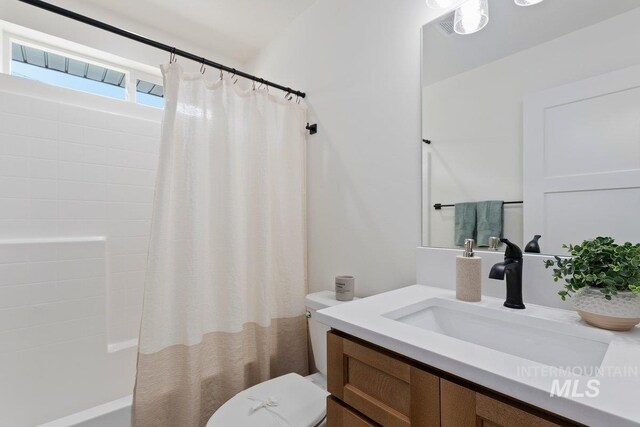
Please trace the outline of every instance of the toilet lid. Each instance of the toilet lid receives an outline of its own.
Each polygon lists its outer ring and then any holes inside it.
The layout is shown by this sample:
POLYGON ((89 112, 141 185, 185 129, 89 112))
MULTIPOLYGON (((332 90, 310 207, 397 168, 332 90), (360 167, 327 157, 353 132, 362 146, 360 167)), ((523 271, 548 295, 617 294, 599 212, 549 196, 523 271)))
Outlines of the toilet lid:
POLYGON ((261 383, 239 393, 219 408, 209 420, 206 427, 304 427, 314 427, 322 421, 326 414, 326 402, 327 392, 298 374, 288 374, 283 376, 261 383))

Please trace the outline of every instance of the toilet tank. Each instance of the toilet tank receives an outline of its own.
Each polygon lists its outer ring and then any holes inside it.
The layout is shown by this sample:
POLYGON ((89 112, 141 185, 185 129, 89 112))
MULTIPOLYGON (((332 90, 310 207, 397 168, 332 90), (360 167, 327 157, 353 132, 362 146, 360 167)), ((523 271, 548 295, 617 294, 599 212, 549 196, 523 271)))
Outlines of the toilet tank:
POLYGON ((335 292, 331 291, 320 291, 322 292, 313 293, 306 296, 305 301, 307 309, 308 324, 312 351, 316 367, 322 374, 327 375, 327 350, 326 333, 331 329, 316 320, 315 312, 324 308, 344 303, 335 299, 335 292))

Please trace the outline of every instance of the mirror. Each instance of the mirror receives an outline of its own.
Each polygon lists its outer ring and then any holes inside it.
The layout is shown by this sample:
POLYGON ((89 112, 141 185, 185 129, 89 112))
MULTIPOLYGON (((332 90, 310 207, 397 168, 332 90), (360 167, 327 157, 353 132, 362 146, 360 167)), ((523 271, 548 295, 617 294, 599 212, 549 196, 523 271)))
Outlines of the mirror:
POLYGON ((536 234, 543 235, 539 242, 543 253, 564 254, 563 243, 576 243, 601 235, 611 236, 620 241, 640 242, 640 51, 640 0, 548 0, 526 7, 519 6, 512 0, 488 0, 490 20, 483 29, 473 34, 459 35, 453 29, 453 12, 440 16, 422 28, 422 132, 424 141, 422 153, 423 193, 423 246, 458 248, 462 237, 472 235, 481 246, 486 245, 488 236, 500 233, 522 247, 536 234), (477 203, 487 201, 505 201, 504 205, 493 203, 477 203))

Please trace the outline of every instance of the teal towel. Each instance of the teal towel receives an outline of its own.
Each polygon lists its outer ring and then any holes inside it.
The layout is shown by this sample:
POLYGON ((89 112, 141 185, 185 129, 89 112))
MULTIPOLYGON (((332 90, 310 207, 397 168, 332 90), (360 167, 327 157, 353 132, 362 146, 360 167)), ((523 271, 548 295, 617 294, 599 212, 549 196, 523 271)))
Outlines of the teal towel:
POLYGON ((502 237, 503 225, 503 209, 504 201, 485 201, 477 203, 477 247, 489 247, 489 237, 502 237))
POLYGON ((466 239, 474 239, 476 227, 476 214, 477 208, 476 203, 455 203, 455 245, 459 246, 463 246, 466 239))

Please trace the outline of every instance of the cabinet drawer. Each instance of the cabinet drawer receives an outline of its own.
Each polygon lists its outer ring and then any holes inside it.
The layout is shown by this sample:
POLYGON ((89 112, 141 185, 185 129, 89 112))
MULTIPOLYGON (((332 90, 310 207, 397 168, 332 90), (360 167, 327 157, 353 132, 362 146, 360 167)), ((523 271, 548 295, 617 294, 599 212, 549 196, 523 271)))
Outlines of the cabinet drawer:
POLYGON ((579 426, 571 422, 558 419, 551 415, 540 415, 529 410, 506 403, 460 385, 441 379, 441 401, 442 427, 546 427, 579 426))
POLYGON ((418 426, 425 427, 438 426, 440 422, 439 403, 439 378, 383 351, 340 336, 330 331, 327 336, 328 350, 328 391, 344 403, 365 414, 374 421, 386 427, 401 427, 418 426))
POLYGON ((476 408, 477 416, 482 422, 483 427, 503 426, 526 427, 561 427, 557 423, 544 419, 533 414, 500 401, 491 398, 477 392, 476 397, 476 408))
POLYGON ((353 411, 336 399, 330 396, 327 399, 327 427, 378 427, 378 425, 372 423, 362 416, 353 411))

